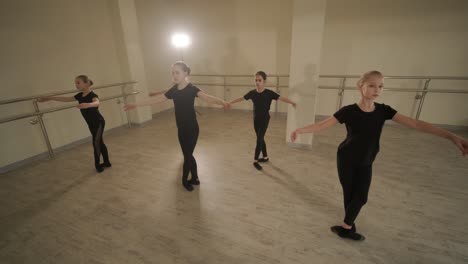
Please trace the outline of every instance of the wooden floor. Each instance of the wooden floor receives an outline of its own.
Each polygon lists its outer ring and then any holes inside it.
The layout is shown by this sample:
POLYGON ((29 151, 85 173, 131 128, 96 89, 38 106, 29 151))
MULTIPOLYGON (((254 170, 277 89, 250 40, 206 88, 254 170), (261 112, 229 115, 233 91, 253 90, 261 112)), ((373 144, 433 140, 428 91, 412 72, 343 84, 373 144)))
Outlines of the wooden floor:
POLYGON ((328 230, 331 225, 340 223, 343 217, 342 194, 336 171, 335 157, 337 146, 345 136, 345 126, 337 126, 315 136, 312 151, 287 148, 285 141, 285 117, 272 117, 266 139, 271 161, 262 172, 256 171, 251 164, 255 142, 251 113, 238 111, 224 112, 203 109, 199 120, 201 131, 195 155, 197 159, 202 185, 191 193, 185 191, 180 184, 182 156, 178 143, 173 112, 165 112, 143 126, 117 130, 105 136, 114 166, 101 174, 94 172, 91 144, 85 144, 59 154, 55 159, 34 164, 0 176, 0 263, 68 263, 204 263, 468 263, 468 162, 450 142, 393 125, 386 127, 382 136, 381 151, 374 166, 374 176, 368 203, 357 220, 357 227, 368 239, 361 243, 341 240, 328 230))

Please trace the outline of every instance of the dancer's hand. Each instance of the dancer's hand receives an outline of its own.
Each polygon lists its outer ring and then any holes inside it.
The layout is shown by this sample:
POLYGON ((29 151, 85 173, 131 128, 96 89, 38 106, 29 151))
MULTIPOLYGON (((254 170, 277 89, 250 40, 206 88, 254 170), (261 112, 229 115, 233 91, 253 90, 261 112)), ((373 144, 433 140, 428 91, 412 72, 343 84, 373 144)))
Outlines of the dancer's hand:
POLYGON ((294 130, 291 134, 291 141, 294 142, 296 141, 298 135, 297 130, 298 129, 294 130))
POLYGON ((223 104, 223 108, 226 110, 230 109, 231 107, 231 106, 228 102, 224 102, 223 104))
POLYGON ((294 101, 292 104, 292 105, 295 110, 297 106, 297 105, 294 101))
POLYGON ((37 98, 37 102, 45 102, 51 100, 47 97, 40 97, 42 98, 37 98))
POLYGON ((76 107, 79 109, 84 109, 89 108, 89 103, 80 103, 82 104, 78 104, 76 107))
POLYGON ((468 141, 460 137, 456 136, 455 135, 452 139, 453 143, 460 149, 463 155, 464 156, 468 155, 468 141))
POLYGON ((123 108, 124 111, 128 111, 136 108, 138 106, 135 104, 126 104, 123 108))

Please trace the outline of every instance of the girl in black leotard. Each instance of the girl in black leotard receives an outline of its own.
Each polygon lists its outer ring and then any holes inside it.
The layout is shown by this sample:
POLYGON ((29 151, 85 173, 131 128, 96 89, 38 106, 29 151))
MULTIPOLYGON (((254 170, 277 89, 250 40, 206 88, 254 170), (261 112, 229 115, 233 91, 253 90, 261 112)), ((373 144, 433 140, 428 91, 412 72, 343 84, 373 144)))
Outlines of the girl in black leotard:
POLYGON ((372 176, 372 164, 379 150, 379 141, 385 120, 391 120, 411 128, 451 140, 462 151, 463 155, 468 155, 468 141, 446 130, 431 125, 425 122, 413 119, 400 114, 390 106, 374 102, 383 90, 384 77, 379 71, 371 71, 364 74, 358 82, 358 86, 361 96, 359 103, 345 106, 338 111, 331 117, 321 122, 297 129, 291 134, 291 140, 295 141, 298 134, 316 132, 339 123, 345 123, 347 130, 347 138, 338 146, 337 161, 339 179, 343 189, 345 215, 343 225, 330 227, 332 231, 341 237, 356 240, 364 240, 364 236, 356 232, 355 221, 362 207, 366 204, 372 176))
POLYGON ((270 117, 269 112, 272 100, 279 100, 291 104, 295 108, 297 104, 285 97, 281 96, 277 93, 269 89, 264 88, 267 77, 266 72, 260 71, 255 74, 256 89, 250 91, 242 97, 235 99, 228 104, 231 105, 246 100, 252 100, 254 107, 254 127, 257 138, 253 164, 256 169, 261 170, 262 166, 258 162, 269 162, 266 145, 264 138, 269 124, 270 117), (259 160, 260 153, 264 156, 259 160))
POLYGON ((85 75, 80 75, 75 78, 75 87, 82 91, 72 97, 47 97, 39 98, 37 102, 43 102, 51 100, 55 101, 66 102, 78 101, 79 103, 77 107, 80 111, 86 122, 92 135, 94 153, 95 167, 97 172, 102 172, 105 167, 111 167, 111 164, 109 160, 108 151, 103 139, 103 134, 105 125, 105 121, 98 109, 100 103, 97 95, 90 88, 94 83, 85 75), (100 163, 100 156, 102 155, 104 163, 100 163))
POLYGON ((193 190, 193 185, 200 185, 197 169, 197 164, 193 154, 197 141, 199 133, 199 129, 194 106, 195 97, 199 97, 209 103, 221 105, 226 108, 229 105, 221 99, 208 95, 189 82, 188 77, 191 71, 189 66, 183 62, 176 62, 172 67, 172 73, 174 86, 164 92, 158 92, 150 93, 150 96, 156 97, 152 100, 135 104, 127 104, 124 108, 125 111, 141 106, 156 104, 172 99, 174 103, 176 123, 178 128, 178 138, 183 153, 184 159, 182 178, 182 185, 189 191, 193 190), (189 173, 191 173, 191 179, 188 180, 189 173))

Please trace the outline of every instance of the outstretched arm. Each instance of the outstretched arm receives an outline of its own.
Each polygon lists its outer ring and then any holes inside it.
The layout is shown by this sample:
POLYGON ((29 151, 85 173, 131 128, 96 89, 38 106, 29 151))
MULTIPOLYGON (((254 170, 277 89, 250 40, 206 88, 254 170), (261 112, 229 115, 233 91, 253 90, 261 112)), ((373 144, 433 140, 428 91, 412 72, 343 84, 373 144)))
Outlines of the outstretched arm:
POLYGON ((148 100, 144 101, 134 104, 126 104, 124 107, 124 111, 126 111, 134 109, 137 107, 153 105, 154 104, 158 104, 164 102, 168 100, 166 96, 163 94, 159 94, 153 99, 148 100))
POLYGON ((163 94, 164 94, 169 90, 167 89, 165 90, 153 92, 150 92, 149 95, 150 97, 157 96, 163 94))
POLYGON ((294 142, 299 134, 311 133, 319 131, 330 127, 338 123, 338 120, 334 117, 332 116, 318 123, 309 125, 302 128, 297 129, 291 133, 291 141, 294 142))
POLYGON ((296 103, 290 100, 290 99, 286 97, 281 96, 277 99, 279 100, 286 103, 291 104, 295 109, 296 107, 296 103))
POLYGON ((415 129, 419 131, 435 135, 444 138, 451 140, 461 151, 464 156, 468 154, 468 141, 461 137, 446 130, 432 125, 426 122, 418 120, 396 113, 392 119, 394 121, 405 126, 415 129))
POLYGON ((77 100, 72 96, 68 97, 67 97, 49 96, 51 97, 46 97, 38 98, 37 101, 40 102, 53 101, 68 102, 72 102, 77 100))
POLYGON ((244 97, 240 97, 236 99, 229 102, 230 105, 233 105, 234 104, 245 100, 244 97))
POLYGON ((228 108, 228 103, 218 98, 205 93, 206 92, 200 91, 196 95, 204 101, 210 104, 215 104, 223 106, 224 108, 228 108))

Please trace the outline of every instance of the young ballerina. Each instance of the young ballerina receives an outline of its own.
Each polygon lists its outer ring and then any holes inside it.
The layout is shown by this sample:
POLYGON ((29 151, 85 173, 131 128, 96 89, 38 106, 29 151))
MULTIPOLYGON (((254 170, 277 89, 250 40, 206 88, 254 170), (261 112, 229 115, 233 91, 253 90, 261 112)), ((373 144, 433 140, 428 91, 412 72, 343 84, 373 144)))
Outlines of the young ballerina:
POLYGON ((461 151, 464 155, 468 154, 468 141, 448 131, 431 125, 425 122, 413 119, 400 114, 388 105, 376 103, 375 101, 382 92, 384 81, 383 75, 377 71, 369 71, 362 76, 358 82, 358 86, 361 96, 359 103, 346 106, 342 108, 331 117, 321 122, 296 129, 291 135, 291 140, 294 142, 299 134, 316 132, 328 128, 338 123, 346 123, 347 137, 338 147, 337 160, 339 179, 343 189, 345 214, 343 225, 330 227, 332 231, 341 237, 356 240, 365 240, 364 236, 356 232, 355 221, 362 207, 366 204, 372 176, 372 164, 379 150, 379 143, 382 130, 385 121, 390 119, 405 126, 451 140, 461 151))
POLYGON ((269 123, 270 117, 269 112, 272 100, 279 100, 291 104, 295 109, 296 103, 285 97, 280 96, 279 94, 271 90, 265 88, 265 83, 267 79, 266 72, 260 71, 255 74, 255 80, 256 88, 250 91, 242 97, 241 97, 229 102, 229 107, 234 104, 242 101, 251 99, 254 107, 254 127, 257 138, 253 165, 258 170, 262 170, 262 166, 258 162, 268 162, 269 160, 267 153, 266 144, 264 139, 269 123), (262 153, 263 157, 259 160, 260 152, 262 153))
POLYGON ((77 107, 80 111, 87 124, 92 135, 94 153, 95 167, 97 172, 102 172, 105 167, 111 167, 111 164, 109 160, 108 150, 103 140, 103 133, 105 125, 105 120, 98 110, 100 103, 98 97, 90 88, 94 83, 85 75, 80 75, 75 78, 75 85, 81 92, 72 97, 47 97, 39 98, 37 102, 54 101, 67 102, 78 101, 79 103, 77 107), (100 158, 101 154, 104 162, 100 164, 100 158))
POLYGON ((183 153, 184 159, 182 178, 182 185, 189 191, 193 190, 193 185, 200 185, 197 169, 197 164, 193 154, 197 141, 199 133, 199 129, 194 104, 195 96, 209 103, 221 105, 227 109, 227 103, 220 99, 207 94, 189 82, 188 78, 191 70, 189 66, 183 62, 179 61, 172 65, 172 74, 174 86, 165 92, 154 92, 149 95, 154 97, 154 99, 136 104, 126 104, 123 110, 127 111, 135 108, 139 106, 144 106, 161 103, 171 98, 174 103, 176 123, 178 128, 178 138, 183 153), (188 180, 189 171, 192 179, 188 180))

